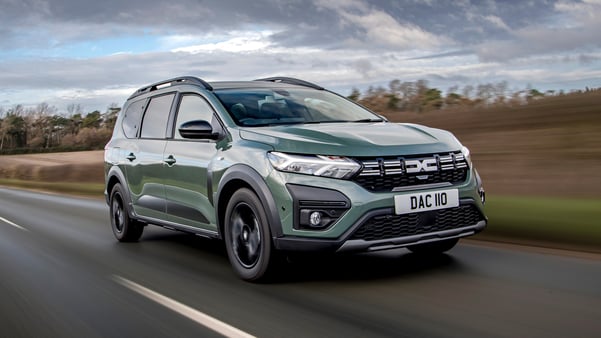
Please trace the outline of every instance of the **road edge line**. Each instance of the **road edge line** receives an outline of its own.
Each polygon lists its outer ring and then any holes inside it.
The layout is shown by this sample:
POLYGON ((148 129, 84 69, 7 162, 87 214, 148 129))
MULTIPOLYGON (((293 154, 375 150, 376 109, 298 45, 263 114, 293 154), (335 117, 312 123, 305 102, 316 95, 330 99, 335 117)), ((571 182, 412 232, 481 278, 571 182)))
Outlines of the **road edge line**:
POLYGON ((229 337, 238 337, 253 338, 255 337, 245 332, 206 314, 193 308, 181 303, 127 279, 113 274, 112 279, 119 284, 161 305, 170 309, 175 312, 224 336, 229 337))
POLYGON ((21 226, 6 219, 2 217, 0 217, 0 221, 1 221, 14 227, 23 231, 25 231, 29 232, 29 230, 28 229, 21 226))

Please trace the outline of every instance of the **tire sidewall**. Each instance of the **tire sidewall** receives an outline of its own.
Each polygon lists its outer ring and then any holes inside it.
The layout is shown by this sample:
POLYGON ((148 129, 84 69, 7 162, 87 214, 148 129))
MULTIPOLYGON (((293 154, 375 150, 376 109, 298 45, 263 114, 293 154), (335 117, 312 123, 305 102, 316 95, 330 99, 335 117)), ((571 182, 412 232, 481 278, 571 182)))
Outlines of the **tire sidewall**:
POLYGON ((258 280, 265 276, 269 267, 272 255, 271 233, 270 233, 267 215, 261 202, 255 193, 248 189, 242 188, 235 192, 227 205, 224 230, 226 247, 229 260, 235 272, 243 279, 249 281, 253 281, 258 280), (259 228, 261 240, 260 256, 256 264, 249 268, 243 266, 239 261, 234 251, 232 244, 232 231, 230 221, 233 211, 239 203, 245 203, 253 212, 259 224, 259 228))
POLYGON ((109 205, 112 231, 116 239, 123 242, 135 241, 139 239, 142 230, 141 225, 134 220, 130 218, 128 205, 128 201, 123 191, 121 184, 117 183, 113 188, 110 195, 109 205), (123 223, 123 227, 120 232, 115 224, 114 211, 114 204, 113 202, 115 198, 120 198, 122 205, 123 223))

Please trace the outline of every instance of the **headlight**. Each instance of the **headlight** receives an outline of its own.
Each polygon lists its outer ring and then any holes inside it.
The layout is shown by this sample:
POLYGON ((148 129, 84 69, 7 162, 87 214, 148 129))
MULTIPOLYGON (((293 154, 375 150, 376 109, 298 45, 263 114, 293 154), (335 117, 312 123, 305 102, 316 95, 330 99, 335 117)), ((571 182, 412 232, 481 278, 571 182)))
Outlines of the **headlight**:
POLYGON ((349 178, 362 168, 358 163, 346 157, 334 156, 307 156, 287 154, 278 152, 269 152, 268 158, 274 168, 280 171, 310 175, 344 179, 349 178))
POLYGON ((462 146, 461 151, 465 158, 467 163, 470 168, 472 167, 472 164, 470 152, 468 148, 464 146, 462 146))

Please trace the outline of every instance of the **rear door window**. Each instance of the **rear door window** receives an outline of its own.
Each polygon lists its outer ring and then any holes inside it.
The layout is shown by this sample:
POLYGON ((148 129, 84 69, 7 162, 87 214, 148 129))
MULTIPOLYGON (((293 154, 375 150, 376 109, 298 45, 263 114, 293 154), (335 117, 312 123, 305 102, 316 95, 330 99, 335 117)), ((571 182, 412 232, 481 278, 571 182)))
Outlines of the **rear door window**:
POLYGON ((166 135, 167 125, 172 104, 175 93, 165 95, 152 98, 145 113, 142 125, 141 134, 141 138, 164 139, 166 135))

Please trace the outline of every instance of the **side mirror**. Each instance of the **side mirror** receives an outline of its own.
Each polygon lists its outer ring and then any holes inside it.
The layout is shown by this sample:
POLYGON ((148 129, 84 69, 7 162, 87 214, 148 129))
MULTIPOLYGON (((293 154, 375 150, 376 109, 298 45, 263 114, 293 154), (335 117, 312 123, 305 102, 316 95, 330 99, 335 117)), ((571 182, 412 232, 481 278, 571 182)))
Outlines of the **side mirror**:
POLYGON ((186 122, 181 125, 178 130, 180 134, 183 138, 192 139, 208 139, 215 140, 220 137, 220 133, 213 132, 213 128, 209 122, 202 120, 195 120, 186 122))

